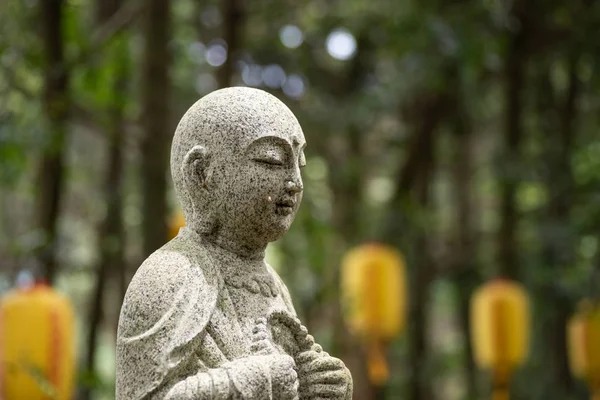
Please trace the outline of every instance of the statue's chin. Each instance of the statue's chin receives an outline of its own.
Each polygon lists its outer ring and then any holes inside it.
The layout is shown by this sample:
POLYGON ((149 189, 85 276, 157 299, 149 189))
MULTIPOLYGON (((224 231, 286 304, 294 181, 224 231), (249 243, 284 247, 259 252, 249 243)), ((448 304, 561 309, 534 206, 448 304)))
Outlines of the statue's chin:
POLYGON ((269 242, 276 241, 280 239, 286 234, 290 227, 293 220, 293 215, 290 219, 286 218, 285 220, 278 221, 271 226, 269 228, 265 236, 267 236, 269 242))
POLYGON ((278 240, 282 237, 284 236, 288 229, 284 227, 276 227, 279 229, 275 229, 275 227, 270 227, 272 228, 267 231, 266 230, 262 236, 266 238, 268 242, 272 242, 278 240))

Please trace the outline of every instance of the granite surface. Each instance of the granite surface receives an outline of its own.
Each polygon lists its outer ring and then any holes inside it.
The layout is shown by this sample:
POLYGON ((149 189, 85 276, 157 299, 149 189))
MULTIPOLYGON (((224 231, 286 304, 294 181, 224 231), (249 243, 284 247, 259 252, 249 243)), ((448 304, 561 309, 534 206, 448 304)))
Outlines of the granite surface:
POLYGON ((196 102, 184 115, 175 132, 171 154, 171 169, 175 190, 185 215, 186 225, 175 238, 147 258, 140 267, 129 285, 121 311, 117 339, 117 371, 116 396, 117 400, 165 399, 352 399, 352 377, 342 361, 323 351, 297 317, 286 286, 264 259, 266 244, 282 237, 292 224, 302 198, 303 186, 300 172, 305 163, 304 150, 306 143, 301 127, 292 112, 276 97, 257 89, 235 87, 215 91, 196 102))

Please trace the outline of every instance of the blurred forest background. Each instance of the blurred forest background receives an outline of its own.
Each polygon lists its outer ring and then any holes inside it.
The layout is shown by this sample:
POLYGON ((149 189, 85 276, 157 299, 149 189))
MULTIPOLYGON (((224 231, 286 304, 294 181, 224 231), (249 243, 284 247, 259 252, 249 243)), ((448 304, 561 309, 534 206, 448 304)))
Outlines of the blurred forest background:
POLYGON ((72 299, 77 311, 79 361, 78 394, 81 398, 108 399, 114 398, 114 344, 119 310, 126 285, 143 259, 169 239, 169 224, 178 211, 168 167, 170 141, 180 116, 200 97, 220 87, 243 85, 266 89, 288 104, 303 126, 308 144, 304 203, 288 236, 269 248, 269 259, 287 282, 303 321, 329 352, 346 360, 354 375, 357 399, 372 399, 361 348, 347 334, 340 314, 338 275, 341 256, 352 246, 372 239, 393 244, 405 254, 409 276, 409 310, 406 331, 390 347, 391 376, 385 398, 415 400, 470 400, 487 398, 489 377, 474 367, 469 333, 469 299, 476 286, 497 275, 523 282, 531 297, 533 317, 530 356, 513 381, 514 399, 530 400, 587 399, 586 389, 568 370, 564 328, 579 299, 598 295, 596 273, 600 266, 600 2, 591 0, 176 0, 10 0, 0 3, 0 294, 11 288, 20 269, 36 268, 72 299))

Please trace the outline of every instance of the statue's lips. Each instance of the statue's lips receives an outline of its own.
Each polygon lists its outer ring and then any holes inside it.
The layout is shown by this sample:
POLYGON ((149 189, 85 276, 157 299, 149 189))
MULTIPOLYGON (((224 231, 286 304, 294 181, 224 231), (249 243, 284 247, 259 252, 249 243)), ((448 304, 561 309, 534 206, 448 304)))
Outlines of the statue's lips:
POLYGON ((290 215, 293 211, 296 203, 292 200, 282 200, 275 203, 276 207, 276 210, 277 214, 282 215, 290 215))

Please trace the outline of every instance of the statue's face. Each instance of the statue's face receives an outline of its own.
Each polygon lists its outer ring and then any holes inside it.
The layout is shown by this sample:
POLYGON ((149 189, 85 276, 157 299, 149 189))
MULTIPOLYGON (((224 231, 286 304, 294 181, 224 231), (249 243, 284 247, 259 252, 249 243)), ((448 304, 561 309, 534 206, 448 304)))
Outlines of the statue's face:
POLYGON ((303 186, 300 169, 305 165, 304 149, 307 144, 300 128, 296 122, 287 129, 271 130, 266 127, 258 134, 243 139, 233 145, 233 150, 219 162, 214 173, 223 176, 218 185, 217 201, 218 219, 221 229, 226 231, 231 240, 238 240, 249 247, 262 245, 278 239, 290 228, 301 202, 303 186))

